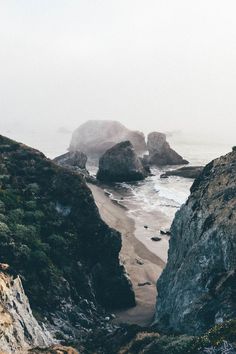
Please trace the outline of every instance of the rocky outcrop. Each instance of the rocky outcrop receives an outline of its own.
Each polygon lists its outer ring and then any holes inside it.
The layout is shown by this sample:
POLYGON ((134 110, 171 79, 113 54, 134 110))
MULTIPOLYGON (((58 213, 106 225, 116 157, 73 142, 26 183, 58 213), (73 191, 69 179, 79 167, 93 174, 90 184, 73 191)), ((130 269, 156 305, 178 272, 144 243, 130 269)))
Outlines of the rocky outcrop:
POLYGON ((46 348, 55 342, 49 333, 45 328, 41 327, 33 315, 27 298, 24 292, 21 281, 19 277, 14 278, 11 276, 0 272, 0 351, 6 354, 20 353, 34 347, 46 348))
POLYGON ((80 176, 64 168, 57 166, 40 152, 1 136, 0 137, 0 258, 3 263, 10 264, 12 269, 22 277, 25 291, 29 299, 32 309, 42 317, 48 317, 50 330, 55 333, 64 341, 82 340, 87 332, 98 325, 102 327, 105 322, 105 309, 123 308, 135 305, 134 293, 130 282, 124 268, 119 262, 119 252, 121 248, 121 237, 118 232, 108 227, 101 219, 90 190, 80 176))
POLYGON ((201 166, 187 166, 189 167, 184 167, 174 170, 167 171, 159 177, 164 178, 171 176, 178 176, 186 178, 194 179, 198 177, 201 173, 203 171, 203 167, 201 166))
POLYGON ((128 140, 132 143, 135 149, 136 153, 142 153, 146 151, 146 144, 144 134, 140 132, 136 131, 132 131, 128 129, 120 123, 116 121, 102 120, 90 120, 83 124, 73 133, 72 138, 69 149, 71 151, 83 151, 87 156, 92 157, 98 157, 102 156, 105 152, 113 146, 120 142, 128 140))
POLYGON ((99 163, 99 169, 97 175, 97 179, 104 182, 115 182, 134 181, 143 180, 147 176, 147 172, 143 166, 141 160, 137 155, 132 144, 128 141, 124 141, 114 146, 110 149, 106 151, 104 155, 100 158, 99 163))
POLYGON ((191 194, 188 200, 177 213, 171 228, 170 246, 167 265, 157 284, 158 292, 156 315, 155 321, 161 330, 198 334, 203 332, 215 324, 231 318, 236 317, 236 194, 236 150, 225 156, 218 158, 206 166, 201 174, 195 181, 191 189, 191 194))
POLYGON ((184 159, 176 152, 172 149, 171 148, 169 144, 166 140, 166 136, 165 134, 156 132, 153 132, 148 135, 147 146, 149 152, 149 156, 145 158, 148 160, 148 161, 150 165, 155 165, 159 166, 168 165, 175 165, 188 164, 188 161, 184 159))
POLYGON ((86 169, 87 155, 80 151, 71 151, 73 152, 68 152, 55 158, 54 159, 53 161, 59 165, 61 166, 72 167, 84 170, 86 169))
POLYGON ((53 162, 60 166, 64 167, 70 170, 79 174, 86 179, 86 181, 90 182, 91 183, 96 183, 96 179, 89 174, 89 172, 86 167, 87 160, 87 156, 83 152, 77 151, 71 151, 57 157, 53 159, 53 162))

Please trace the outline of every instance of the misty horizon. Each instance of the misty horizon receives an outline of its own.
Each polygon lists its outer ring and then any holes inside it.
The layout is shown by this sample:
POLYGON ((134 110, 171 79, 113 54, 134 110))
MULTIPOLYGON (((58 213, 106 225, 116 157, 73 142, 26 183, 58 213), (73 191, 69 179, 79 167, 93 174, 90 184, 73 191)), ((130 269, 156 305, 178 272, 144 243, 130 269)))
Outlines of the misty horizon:
POLYGON ((63 126, 69 133, 87 120, 96 119, 115 120, 119 121, 130 129, 142 131, 146 134, 151 131, 173 132, 180 131, 183 139, 215 142, 232 145, 234 141, 236 124, 235 116, 236 106, 234 95, 236 88, 236 32, 234 16, 236 6, 234 2, 230 1, 223 5, 221 1, 200 1, 195 5, 187 0, 175 1, 149 1, 148 4, 141 1, 73 1, 69 3, 62 0, 49 2, 43 1, 37 4, 26 0, 22 4, 15 1, 1 3, 0 23, 2 51, 1 80, 0 84, 1 96, 0 106, 1 110, 0 129, 2 134, 6 134, 19 140, 30 134, 40 134, 56 132, 63 126))

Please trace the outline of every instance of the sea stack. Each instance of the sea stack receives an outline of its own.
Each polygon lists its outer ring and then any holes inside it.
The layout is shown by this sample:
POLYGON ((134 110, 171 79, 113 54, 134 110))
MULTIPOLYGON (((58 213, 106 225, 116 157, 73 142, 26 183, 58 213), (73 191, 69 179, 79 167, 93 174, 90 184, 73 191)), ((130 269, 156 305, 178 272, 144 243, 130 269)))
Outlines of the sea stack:
POLYGON ((83 151, 88 157, 93 158, 98 158, 102 156, 108 149, 120 142, 128 140, 132 143, 137 154, 142 154, 147 150, 144 134, 140 132, 130 130, 123 125, 119 121, 105 120, 89 120, 76 129, 73 134, 69 149, 71 151, 83 151))
POLYGON ((99 169, 97 175, 97 179, 103 182, 123 182, 143 180, 148 174, 142 163, 140 158, 137 155, 133 146, 130 141, 126 141, 118 144, 114 146, 110 149, 106 151, 104 155, 100 158, 99 163, 99 169))
POLYGON ((147 148, 149 152, 149 156, 146 157, 150 165, 162 166, 167 165, 179 165, 186 164, 190 163, 188 161, 184 159, 176 152, 172 149, 166 139, 166 135, 162 133, 157 132, 153 132, 148 135, 147 142, 147 148))
POLYGON ((203 171, 193 184, 191 190, 191 194, 188 200, 177 213, 171 228, 170 246, 167 265, 157 284, 158 293, 155 322, 162 331, 193 334, 201 334, 206 330, 218 323, 236 317, 236 269, 235 265, 236 255, 236 150, 213 161, 206 166, 203 171))

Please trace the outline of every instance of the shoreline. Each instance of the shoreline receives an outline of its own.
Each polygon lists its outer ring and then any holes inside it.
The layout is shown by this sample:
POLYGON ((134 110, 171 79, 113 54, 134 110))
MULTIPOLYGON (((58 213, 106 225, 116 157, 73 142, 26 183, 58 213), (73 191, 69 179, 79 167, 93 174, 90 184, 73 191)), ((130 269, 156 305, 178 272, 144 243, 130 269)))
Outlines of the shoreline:
MULTIPOLYGON (((91 184, 88 184, 94 198, 100 214, 103 220, 111 227, 119 231, 122 237, 122 248, 120 254, 120 259, 126 270, 129 276, 134 288, 137 303, 136 307, 121 311, 116 312, 116 318, 115 322, 119 323, 126 322, 124 323, 137 324, 143 326, 147 326, 152 323, 155 310, 157 292, 156 287, 156 283, 165 266, 166 262, 168 246, 168 241, 165 237, 159 242, 151 241, 151 246, 155 249, 155 253, 150 250, 145 243, 140 241, 141 236, 145 233, 151 232, 151 230, 145 230, 143 225, 137 225, 134 219, 129 215, 126 207, 112 201, 102 188, 91 184), (160 246, 162 242, 162 248, 160 246)), ((163 221, 162 215, 155 215, 156 220, 163 221)), ((161 223, 160 230, 163 226, 161 223)), ((151 240, 147 239, 146 242, 151 240)))

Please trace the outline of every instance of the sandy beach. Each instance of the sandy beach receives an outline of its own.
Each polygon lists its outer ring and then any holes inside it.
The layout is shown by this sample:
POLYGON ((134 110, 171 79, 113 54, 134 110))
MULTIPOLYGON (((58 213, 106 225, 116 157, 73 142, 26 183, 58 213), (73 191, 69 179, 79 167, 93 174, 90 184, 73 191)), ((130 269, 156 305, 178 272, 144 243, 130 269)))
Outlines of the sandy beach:
MULTIPOLYGON (((92 192, 96 203, 99 209, 102 219, 111 227, 119 231, 122 236, 122 249, 120 255, 121 262, 125 265, 126 270, 132 282, 136 297, 137 306, 127 310, 116 313, 116 321, 137 324, 145 326, 152 322, 155 309, 156 295, 157 295, 156 286, 156 282, 166 264, 168 248, 168 237, 163 237, 161 242, 150 241, 150 238, 143 237, 143 242, 140 241, 142 233, 152 233, 151 228, 145 229, 143 225, 137 224, 128 214, 126 209, 113 201, 105 194, 103 189, 94 185, 88 185, 92 192)), ((159 225, 160 230, 166 222, 161 215, 156 215, 156 221, 159 225)))

